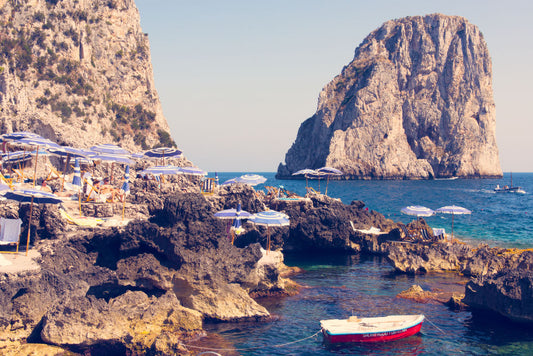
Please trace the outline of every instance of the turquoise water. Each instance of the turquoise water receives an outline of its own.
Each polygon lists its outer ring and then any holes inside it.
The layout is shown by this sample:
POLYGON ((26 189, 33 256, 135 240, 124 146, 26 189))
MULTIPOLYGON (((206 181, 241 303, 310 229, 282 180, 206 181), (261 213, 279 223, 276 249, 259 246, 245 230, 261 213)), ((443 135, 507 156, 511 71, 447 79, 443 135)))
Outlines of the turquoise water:
MULTIPOLYGON (((452 290, 464 292, 464 279, 446 274, 429 274, 421 276, 393 275, 391 265, 382 257, 329 255, 311 256, 288 255, 285 260, 288 265, 301 267, 306 271, 292 278, 305 287, 298 295, 291 297, 260 300, 274 317, 273 321, 262 323, 217 324, 208 326, 208 330, 223 337, 226 342, 225 346, 240 349, 236 352, 218 351, 222 354, 257 355, 427 355, 465 354, 470 355, 522 355, 533 354, 533 327, 513 324, 492 315, 474 316, 468 311, 453 311, 439 303, 422 303, 396 298, 397 294, 415 284, 421 285, 425 290, 452 290), (351 315, 366 316, 397 314, 424 314, 427 319, 418 335, 398 341, 381 344, 328 345, 324 343, 321 334, 312 336, 319 330, 320 319, 345 318, 351 315), (293 344, 287 343, 305 339, 293 344)), ((524 195, 496 194, 491 191, 496 184, 510 184, 508 175, 500 180, 377 181, 334 181, 328 183, 328 195, 340 198, 347 204, 352 200, 363 200, 369 208, 383 213, 394 220, 407 222, 413 219, 398 212, 403 206, 417 204, 434 208, 453 204, 463 206, 473 211, 471 215, 457 216, 454 221, 454 233, 457 237, 474 242, 483 242, 500 246, 533 247, 531 226, 533 175, 513 173, 513 184, 522 186, 528 193, 524 195)), ((272 173, 263 173, 269 179, 265 185, 282 186, 301 195, 305 192, 305 181, 277 181, 272 173)), ((439 216, 426 219, 431 226, 451 229, 451 216, 439 216)), ((208 339, 202 346, 221 347, 221 343, 208 339)), ((218 175, 222 181, 239 174, 225 173, 218 175)), ((318 181, 311 181, 310 185, 318 190, 318 181)), ((324 181, 320 189, 324 191, 324 181)))
MULTIPOLYGON (((362 200, 369 209, 375 210, 394 220, 406 223, 412 221, 413 217, 400 213, 401 208, 410 205, 421 205, 434 209, 448 205, 456 205, 464 207, 472 211, 471 215, 454 216, 453 227, 454 236, 476 245, 481 242, 494 246, 528 248, 533 247, 533 173, 513 173, 513 185, 522 187, 527 194, 503 193, 496 193, 492 190, 497 184, 501 186, 510 184, 510 176, 507 172, 502 179, 466 179, 415 181, 330 181, 327 185, 327 192, 329 196, 341 199, 347 205, 353 200, 362 200)), ((262 185, 258 185, 255 189, 264 189, 264 185, 271 186, 281 186, 300 195, 305 195, 306 180, 276 180, 273 173, 258 173, 269 179, 262 185)), ((452 229, 452 215, 440 214, 426 219, 427 223, 433 227, 445 228, 449 234, 452 229)), ((220 182, 244 173, 219 173, 220 182)), ((309 179, 308 185, 319 191, 319 181, 309 179)), ((320 190, 325 193, 326 181, 320 180, 320 190)))

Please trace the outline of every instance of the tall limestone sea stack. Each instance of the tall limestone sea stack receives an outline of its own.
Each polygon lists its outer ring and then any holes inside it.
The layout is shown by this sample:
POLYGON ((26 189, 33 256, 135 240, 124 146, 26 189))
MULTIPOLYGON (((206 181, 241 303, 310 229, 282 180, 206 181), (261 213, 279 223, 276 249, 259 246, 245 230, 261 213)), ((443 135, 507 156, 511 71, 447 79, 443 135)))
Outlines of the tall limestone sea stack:
POLYGON ((290 178, 292 173, 304 168, 334 167, 343 171, 346 179, 425 179, 449 177, 502 177, 495 135, 495 107, 492 90, 492 65, 487 45, 480 30, 462 17, 434 14, 388 21, 368 36, 356 50, 354 58, 320 93, 316 113, 300 126, 296 140, 285 156, 285 164, 279 164, 277 178, 290 178))
POLYGON ((30 130, 58 143, 81 147, 89 147, 98 143, 115 143, 134 152, 160 145, 174 145, 154 84, 153 74, 147 34, 142 32, 139 13, 133 0, 0 0, 0 133, 30 130))

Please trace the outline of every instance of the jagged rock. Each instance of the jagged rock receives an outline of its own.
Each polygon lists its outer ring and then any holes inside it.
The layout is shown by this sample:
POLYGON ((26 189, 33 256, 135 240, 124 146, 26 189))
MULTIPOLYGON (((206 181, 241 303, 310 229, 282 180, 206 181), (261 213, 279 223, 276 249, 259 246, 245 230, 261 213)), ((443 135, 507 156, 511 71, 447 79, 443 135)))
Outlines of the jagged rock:
POLYGON ((303 168, 336 167, 345 173, 342 179, 409 179, 441 177, 502 177, 495 135, 495 107, 493 98, 491 61, 487 45, 479 29, 462 17, 433 14, 388 21, 368 36, 355 51, 354 59, 320 92, 317 112, 300 126, 296 140, 285 156, 285 164, 280 164, 276 177, 293 178, 291 174, 303 168))
POLYGON ((244 321, 253 319, 255 320, 268 317, 270 314, 264 307, 260 305, 251 298, 248 293, 237 284, 222 284, 208 280, 207 282, 199 281, 192 283, 177 277, 174 281, 176 295, 185 306, 198 311, 208 320, 213 321, 244 321))
POLYGON ((465 296, 464 293, 462 294, 453 293, 452 295, 446 304, 449 307, 453 310, 463 310, 467 308, 467 306, 463 301, 465 296))
POLYGON ((174 332, 200 330, 202 326, 201 313, 182 307, 173 293, 167 293, 159 298, 149 297, 143 292, 128 291, 124 294, 112 299, 108 303, 104 299, 91 297, 87 298, 83 297, 69 299, 58 305, 47 313, 43 320, 42 330, 40 335, 43 341, 56 345, 78 345, 78 347, 91 346, 98 344, 122 344, 129 345, 129 348, 139 347, 143 349, 149 349, 162 331, 170 331, 174 332))
POLYGON ((1 133, 16 131, 32 131, 59 143, 79 147, 86 147, 105 142, 120 142, 121 146, 130 149, 134 152, 162 144, 167 146, 173 144, 154 83, 148 37, 141 29, 139 13, 133 0, 102 1, 98 0, 77 1, 72 0, 64 1, 33 0, 29 1, 0 1, 0 21, 4 24, 0 30, 3 41, 1 45, 0 92, 0 129, 1 133))
POLYGON ((533 271, 530 269, 512 269, 493 276, 485 277, 477 277, 473 279, 466 285, 464 303, 476 310, 488 310, 502 315, 515 321, 533 323, 533 271))
POLYGON ((452 271, 460 272, 462 267, 473 255, 473 249, 468 245, 455 243, 451 244, 436 243, 431 245, 403 242, 393 242, 388 246, 387 253, 387 258, 390 260, 397 271, 405 273, 425 273, 431 271, 437 272, 452 271))

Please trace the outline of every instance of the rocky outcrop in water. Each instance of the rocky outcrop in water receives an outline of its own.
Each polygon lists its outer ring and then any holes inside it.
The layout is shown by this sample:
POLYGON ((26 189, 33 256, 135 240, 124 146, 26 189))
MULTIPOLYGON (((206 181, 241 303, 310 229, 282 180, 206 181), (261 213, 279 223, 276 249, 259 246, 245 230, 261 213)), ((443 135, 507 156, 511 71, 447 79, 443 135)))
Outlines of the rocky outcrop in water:
POLYGON ((135 152, 159 145, 169 146, 173 144, 154 83, 148 37, 141 29, 139 13, 133 0, 23 0, 11 1, 1 0, 0 8, 0 132, 25 131, 35 132, 58 143, 79 147, 88 147, 105 142, 114 142, 135 152))
POLYGON ((292 178, 290 174, 304 168, 334 167, 344 172, 345 179, 409 179, 441 177, 502 177, 496 141, 496 121, 492 87, 492 65, 487 45, 479 29, 462 17, 434 14, 388 21, 368 36, 356 49, 354 58, 320 93, 316 113, 300 126, 295 142, 286 154, 285 163, 279 165, 277 177, 292 178))

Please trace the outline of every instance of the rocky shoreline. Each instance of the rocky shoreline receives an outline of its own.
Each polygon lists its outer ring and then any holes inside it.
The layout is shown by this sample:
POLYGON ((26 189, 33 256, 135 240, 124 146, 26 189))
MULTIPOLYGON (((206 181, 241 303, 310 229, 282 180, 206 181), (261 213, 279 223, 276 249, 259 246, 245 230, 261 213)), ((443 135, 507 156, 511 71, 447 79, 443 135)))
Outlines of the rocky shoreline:
MULTIPOLYGON (((203 335, 203 324, 209 322, 265 321, 271 316, 257 298, 265 296, 283 296, 298 292, 298 286, 287 277, 294 270, 284 265, 282 252, 324 251, 386 255, 397 273, 453 272, 470 277, 463 299, 454 297, 474 310, 491 310, 517 322, 533 321, 532 282, 533 252, 500 249, 483 246, 474 247, 458 242, 406 242, 398 224, 374 211, 367 210, 362 202, 355 201, 348 205, 327 196, 316 194, 297 201, 284 201, 270 197, 245 185, 220 186, 214 195, 201 195, 195 182, 165 183, 160 191, 148 189, 146 181, 134 179, 126 210, 131 222, 124 226, 85 228, 69 225, 60 216, 57 207, 47 206, 36 209, 33 219, 40 224, 31 228, 35 230, 33 249, 40 253, 39 269, 14 273, 0 272, 0 298, 4 307, 0 310, 0 349, 3 354, 19 354, 22 349, 44 344, 42 354, 54 354, 53 347, 82 354, 187 354, 186 341, 203 335), (226 223, 212 216, 217 211, 235 206, 240 202, 244 211, 257 212, 270 208, 287 213, 291 220, 290 228, 271 229, 272 251, 265 253, 265 228, 246 225, 246 230, 232 245, 226 234, 226 223), (374 226, 386 233, 378 235, 363 232, 374 226)), ((2 207, 5 216, 19 216, 27 222, 28 209, 7 203, 2 207)))

